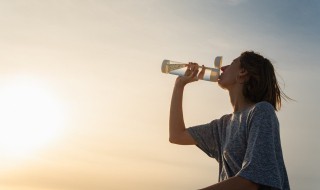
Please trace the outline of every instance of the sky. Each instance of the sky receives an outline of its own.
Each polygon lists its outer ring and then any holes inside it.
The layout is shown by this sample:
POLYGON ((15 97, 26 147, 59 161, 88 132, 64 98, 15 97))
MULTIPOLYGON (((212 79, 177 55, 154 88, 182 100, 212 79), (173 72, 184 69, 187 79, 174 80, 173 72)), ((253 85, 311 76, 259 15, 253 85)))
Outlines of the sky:
MULTIPOLYGON (((175 76, 161 73, 161 62, 166 59, 182 62, 194 62, 212 67, 215 56, 223 56, 223 65, 227 65, 244 51, 253 50, 271 60, 277 72, 279 82, 283 91, 295 101, 284 102, 281 110, 277 113, 280 123, 281 141, 291 189, 318 190, 320 177, 318 161, 320 157, 317 119, 319 111, 319 63, 320 1, 276 0, 205 0, 201 1, 185 0, 143 0, 139 1, 127 0, 108 1, 96 0, 0 0, 0 152, 0 190, 56 190, 153 189, 157 190, 198 189, 218 182, 218 163, 194 146, 182 146, 170 144, 168 138, 169 109, 175 76)), ((186 86, 183 103, 184 116, 187 127, 205 123, 232 112, 228 94, 214 82, 201 81, 186 86)))

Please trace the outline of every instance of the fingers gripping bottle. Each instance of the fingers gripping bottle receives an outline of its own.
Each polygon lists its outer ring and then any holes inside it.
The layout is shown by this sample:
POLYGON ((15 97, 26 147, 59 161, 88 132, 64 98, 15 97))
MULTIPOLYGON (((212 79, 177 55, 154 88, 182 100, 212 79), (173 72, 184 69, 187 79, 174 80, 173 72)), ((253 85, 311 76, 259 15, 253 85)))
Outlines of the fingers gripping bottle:
MULTIPOLYGON (((177 62, 168 60, 164 60, 161 67, 162 73, 167 73, 175 75, 184 76, 187 69, 187 65, 189 64, 177 62)), ((214 68, 206 67, 205 68, 205 73, 203 79, 204 80, 206 81, 217 82, 220 75, 220 70, 222 63, 222 56, 217 56, 215 59, 214 64, 214 68)), ((200 65, 199 68, 199 72, 200 72, 202 68, 200 65)))

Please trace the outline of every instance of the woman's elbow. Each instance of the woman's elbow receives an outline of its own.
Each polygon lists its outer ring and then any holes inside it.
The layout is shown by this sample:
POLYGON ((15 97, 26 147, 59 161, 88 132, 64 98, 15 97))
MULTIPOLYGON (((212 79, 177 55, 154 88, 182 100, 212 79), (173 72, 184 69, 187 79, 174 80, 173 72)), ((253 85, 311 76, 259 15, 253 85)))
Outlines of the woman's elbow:
POLYGON ((171 136, 169 138, 169 142, 173 144, 178 144, 177 140, 175 140, 177 139, 171 136))

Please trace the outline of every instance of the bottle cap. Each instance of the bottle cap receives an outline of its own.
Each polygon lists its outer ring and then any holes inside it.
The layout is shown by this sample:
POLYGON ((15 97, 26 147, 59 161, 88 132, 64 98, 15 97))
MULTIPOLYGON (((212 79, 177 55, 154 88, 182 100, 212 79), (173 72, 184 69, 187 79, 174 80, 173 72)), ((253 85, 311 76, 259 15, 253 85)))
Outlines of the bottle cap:
POLYGON ((215 59, 214 63, 214 67, 220 69, 222 64, 222 56, 217 56, 215 59))

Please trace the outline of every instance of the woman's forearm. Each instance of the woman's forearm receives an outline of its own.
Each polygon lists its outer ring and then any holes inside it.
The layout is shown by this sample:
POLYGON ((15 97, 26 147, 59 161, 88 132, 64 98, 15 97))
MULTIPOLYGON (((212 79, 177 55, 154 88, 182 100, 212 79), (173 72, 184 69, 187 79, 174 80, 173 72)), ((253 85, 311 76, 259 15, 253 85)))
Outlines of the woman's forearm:
POLYGON ((185 130, 185 125, 183 116, 182 103, 183 97, 184 85, 175 85, 174 88, 172 96, 170 109, 169 124, 169 135, 170 141, 174 141, 174 138, 185 130))

